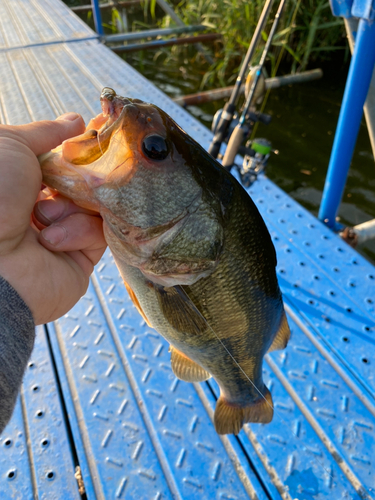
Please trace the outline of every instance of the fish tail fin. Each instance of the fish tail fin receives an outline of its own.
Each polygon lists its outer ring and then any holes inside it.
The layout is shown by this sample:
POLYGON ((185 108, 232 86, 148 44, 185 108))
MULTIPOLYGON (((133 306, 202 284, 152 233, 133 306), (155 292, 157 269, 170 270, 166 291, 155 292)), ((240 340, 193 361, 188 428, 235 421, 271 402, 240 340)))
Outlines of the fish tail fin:
POLYGON ((287 345, 290 338, 290 331, 285 312, 284 311, 281 319, 280 326, 274 339, 268 351, 269 352, 276 350, 280 350, 284 349, 287 345))
POLYGON ((273 417, 273 403, 271 394, 265 386, 263 392, 263 397, 261 397, 249 405, 244 407, 233 405, 226 401, 224 397, 221 395, 217 402, 214 417, 214 422, 215 428, 218 434, 233 434, 237 435, 240 431, 245 423, 251 422, 256 423, 270 423, 273 417))

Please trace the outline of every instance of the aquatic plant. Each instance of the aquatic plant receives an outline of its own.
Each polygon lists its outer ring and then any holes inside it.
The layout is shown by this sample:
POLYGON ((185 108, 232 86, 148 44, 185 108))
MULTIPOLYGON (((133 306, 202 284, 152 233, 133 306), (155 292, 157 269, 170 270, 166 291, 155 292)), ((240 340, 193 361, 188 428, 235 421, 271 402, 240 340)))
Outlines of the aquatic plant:
MULTIPOLYGON (((204 47, 204 51, 211 57, 214 63, 205 65, 206 69, 202 77, 201 88, 224 86, 231 84, 238 73, 238 69, 245 54, 264 5, 265 0, 179 0, 168 0, 184 23, 191 25, 203 24, 208 29, 222 34, 222 39, 204 47)), ((348 51, 344 26, 342 19, 333 17, 328 0, 288 0, 268 57, 267 71, 273 75, 281 62, 285 72, 293 73, 305 70, 308 65, 332 58, 339 51, 348 51)), ((119 6, 112 8, 112 12, 103 11, 103 24, 107 32, 130 31, 154 27, 166 28, 175 24, 173 20, 163 12, 156 0, 142 0, 138 3, 134 3, 125 9, 119 6)), ((155 59, 166 64, 180 64, 182 59, 188 59, 190 64, 194 64, 203 55, 192 46, 179 46, 163 48, 155 52, 155 59)), ((262 35, 265 42, 279 2, 275 1, 266 27, 262 35)), ((261 43, 254 62, 259 58, 263 47, 261 43)), ((86 14, 88 23, 92 25, 91 12, 86 14)), ((69 5, 76 4, 78 0, 65 0, 69 5)))
MULTIPOLYGON (((272 74, 281 51, 281 57, 288 71, 293 72, 305 70, 309 63, 330 58, 338 50, 346 50, 347 45, 343 21, 339 18, 333 18, 330 8, 329 2, 325 0, 289 0, 283 13, 278 32, 273 41, 273 50, 269 56, 270 63, 269 70, 272 74)), ((215 61, 204 76, 203 85, 217 78, 222 85, 227 85, 237 74, 238 68, 245 53, 264 5, 264 0, 255 0, 251 2, 247 0, 180 0, 175 6, 176 13, 188 24, 203 24, 223 35, 222 41, 215 44, 212 50, 215 61)), ((265 41, 279 2, 275 2, 263 37, 265 41)), ((165 26, 172 21, 166 16, 162 21, 165 26)), ((262 47, 258 51, 259 58, 262 47)))

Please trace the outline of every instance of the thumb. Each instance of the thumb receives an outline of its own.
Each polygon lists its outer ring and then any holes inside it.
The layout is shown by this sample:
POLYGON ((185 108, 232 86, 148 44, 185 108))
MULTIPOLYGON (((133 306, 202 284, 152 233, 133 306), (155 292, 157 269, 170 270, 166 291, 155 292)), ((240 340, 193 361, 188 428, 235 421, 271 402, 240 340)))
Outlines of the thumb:
POLYGON ((36 156, 47 152, 61 144, 65 140, 74 136, 81 134, 85 131, 85 124, 82 117, 78 113, 70 112, 62 115, 54 121, 45 121, 34 122, 24 125, 9 127, 14 135, 17 135, 18 139, 24 143, 36 156))

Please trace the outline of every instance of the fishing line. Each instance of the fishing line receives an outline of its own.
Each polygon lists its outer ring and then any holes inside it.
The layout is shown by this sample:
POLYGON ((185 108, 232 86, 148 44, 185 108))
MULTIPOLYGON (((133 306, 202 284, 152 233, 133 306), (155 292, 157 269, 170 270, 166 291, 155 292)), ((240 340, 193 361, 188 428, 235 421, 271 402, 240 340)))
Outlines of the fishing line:
POLYGON ((230 352, 223 342, 218 336, 211 326, 209 324, 205 317, 204 317, 196 307, 193 302, 187 294, 185 290, 180 286, 180 288, 190 303, 191 303, 195 310, 200 316, 204 321, 209 328, 213 333, 227 352, 234 362, 256 390, 261 396, 270 408, 274 411, 274 407, 270 404, 262 393, 256 386, 254 383, 248 376, 234 357, 230 352))
POLYGON ((102 147, 101 149, 100 137, 100 133, 97 134, 98 144, 102 155, 102 157, 104 153, 103 152, 102 147))
MULTIPOLYGON (((112 163, 112 157, 108 154, 105 153, 109 153, 109 146, 106 151, 103 152, 100 141, 100 134, 97 135, 98 143, 102 156, 98 159, 104 163, 104 169, 103 173, 107 176, 114 170, 111 170, 107 172, 109 164, 112 163)), ((120 140, 117 136, 117 131, 112 134, 110 140, 113 146, 113 144, 120 144, 120 140)), ((120 188, 118 181, 114 178, 115 184, 118 188, 120 188)))
MULTIPOLYGON (((274 406, 270 404, 262 393, 255 384, 249 377, 240 365, 236 360, 229 350, 211 326, 206 319, 197 308, 191 299, 181 285, 178 285, 178 287, 182 292, 186 298, 190 303, 217 339, 224 348, 231 358, 254 388, 260 395, 264 400, 268 406, 272 409, 275 415, 280 419, 283 424, 287 426, 288 424, 275 408, 274 406)), ((333 481, 334 478, 330 471, 326 469, 322 462, 320 462, 315 456, 314 458, 318 464, 329 476, 333 481)), ((297 435, 291 428, 290 430, 293 436, 298 439, 297 435)))

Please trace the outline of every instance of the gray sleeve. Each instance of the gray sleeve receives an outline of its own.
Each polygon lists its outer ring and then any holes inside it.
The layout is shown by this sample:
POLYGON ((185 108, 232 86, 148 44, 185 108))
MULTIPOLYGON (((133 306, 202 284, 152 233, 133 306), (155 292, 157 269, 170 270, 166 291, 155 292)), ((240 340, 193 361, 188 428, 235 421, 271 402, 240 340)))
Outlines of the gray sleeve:
POLYGON ((33 348, 35 336, 35 327, 33 318, 29 308, 9 283, 0 276, 0 433, 3 431, 11 417, 27 363, 33 348))

